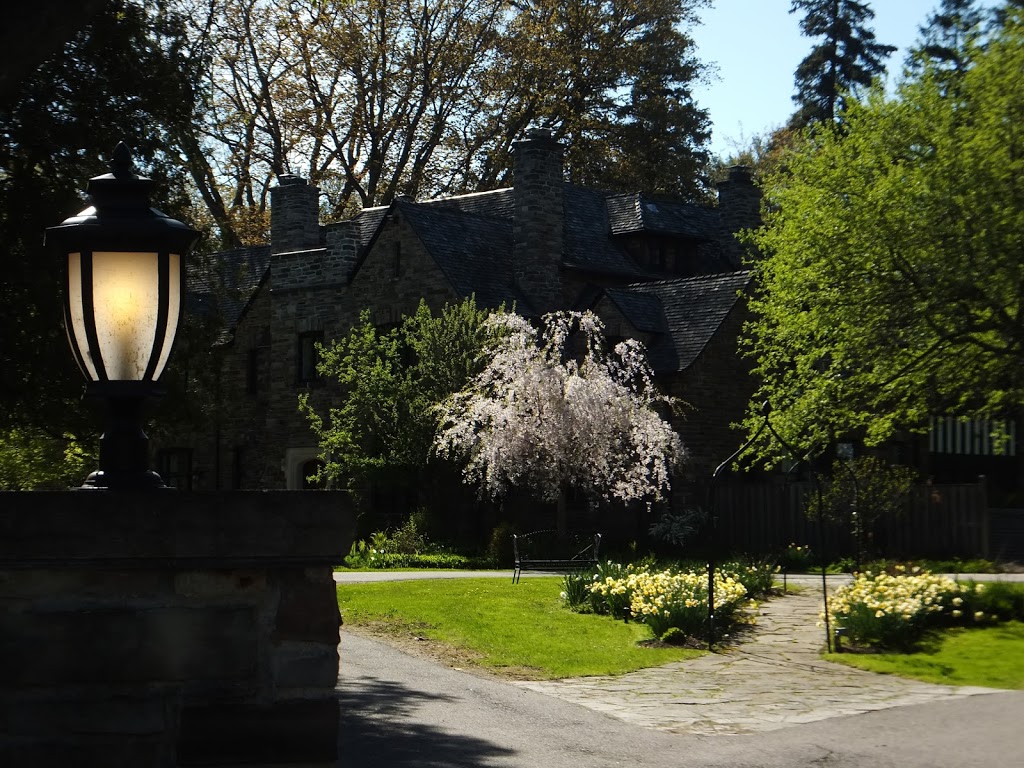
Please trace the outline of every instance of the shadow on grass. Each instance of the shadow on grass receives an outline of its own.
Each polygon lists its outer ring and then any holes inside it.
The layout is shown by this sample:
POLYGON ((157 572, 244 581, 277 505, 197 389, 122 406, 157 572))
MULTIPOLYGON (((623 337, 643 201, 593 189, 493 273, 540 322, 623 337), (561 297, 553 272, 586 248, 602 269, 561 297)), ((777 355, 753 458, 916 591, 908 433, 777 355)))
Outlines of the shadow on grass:
POLYGON ((442 730, 430 724, 418 721, 414 713, 420 706, 436 703, 453 702, 456 698, 440 693, 430 693, 410 688, 394 681, 365 677, 357 679, 340 681, 337 692, 341 708, 341 722, 339 740, 339 765, 363 768, 448 768, 455 766, 470 768, 497 765, 493 760, 514 755, 514 751, 475 737, 442 730))

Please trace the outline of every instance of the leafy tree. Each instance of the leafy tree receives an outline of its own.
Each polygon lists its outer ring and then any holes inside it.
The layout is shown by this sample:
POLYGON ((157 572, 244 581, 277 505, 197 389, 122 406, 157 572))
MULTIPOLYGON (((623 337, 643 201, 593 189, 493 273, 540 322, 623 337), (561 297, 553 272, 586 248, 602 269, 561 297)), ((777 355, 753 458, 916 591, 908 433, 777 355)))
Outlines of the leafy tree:
POLYGON ((94 451, 84 448, 70 433, 56 437, 44 431, 30 427, 10 427, 0 431, 0 490, 9 491, 48 490, 61 490, 80 485, 95 467, 97 458, 94 451))
POLYGON ((707 115, 693 104, 689 86, 702 73, 684 29, 704 0, 533 0, 514 3, 498 0, 385 1, 233 0, 209 5, 197 0, 177 0, 192 10, 194 47, 210 54, 209 107, 203 121, 204 143, 212 159, 210 167, 192 173, 218 225, 233 233, 242 211, 253 209, 256 221, 265 213, 274 176, 286 171, 301 174, 321 188, 327 213, 337 217, 355 209, 388 203, 398 195, 424 197, 493 188, 509 182, 511 145, 531 124, 545 124, 570 143, 567 165, 572 180, 695 196, 700 189, 706 163, 707 115))
POLYGON ((488 188, 508 179, 510 146, 530 124, 543 124, 568 145, 565 160, 567 176, 573 182, 626 190, 642 189, 693 198, 701 195, 708 159, 704 146, 709 138, 708 115, 692 102, 691 85, 705 70, 693 55, 693 41, 684 30, 696 21, 696 9, 706 4, 705 0, 534 0, 521 5, 500 42, 500 94, 509 94, 501 109, 493 111, 487 132, 497 138, 484 145, 488 165, 481 172, 480 185, 488 188))
POLYGON ((848 527, 858 549, 858 557, 863 558, 867 553, 868 541, 876 523, 883 518, 897 516, 903 512, 904 505, 916 479, 914 471, 908 467, 890 464, 874 456, 863 456, 851 460, 839 459, 833 465, 830 476, 821 484, 821 495, 812 492, 808 495, 806 511, 809 517, 816 519, 820 516, 829 521, 848 527))
POLYGON ((799 108, 792 121, 796 125, 834 122, 842 112, 847 94, 869 86, 874 78, 885 72, 884 61, 896 48, 876 42, 874 34, 866 25, 875 16, 868 4, 854 0, 792 0, 790 13, 803 12, 800 28, 804 36, 821 39, 798 65, 795 75, 796 95, 792 98, 799 108))
POLYGON ((190 63, 183 59, 180 48, 180 19, 129 0, 110 0, 56 53, 15 83, 6 82, 0 110, 0 257, 0 340, 5 364, 0 369, 0 425, 28 425, 52 430, 58 440, 65 429, 82 434, 82 408, 67 406, 81 394, 82 377, 75 368, 61 324, 60 268, 43 248, 43 230, 86 207, 79 194, 90 177, 110 171, 103 162, 121 139, 130 145, 142 170, 158 182, 157 206, 184 219, 190 201, 177 159, 169 149, 169 134, 191 119, 190 63))
POLYGON ((400 327, 384 331, 374 327, 366 311, 347 337, 322 348, 318 371, 330 381, 330 396, 336 401, 324 418, 307 395, 300 397, 300 409, 305 413, 319 441, 323 466, 320 479, 329 480, 361 494, 375 485, 412 489, 428 487, 424 477, 437 427, 436 404, 462 388, 480 369, 479 355, 491 333, 484 324, 488 313, 477 308, 472 297, 459 304, 446 306, 435 317, 424 302, 400 327))
POLYGON ((671 402, 656 391, 642 345, 632 339, 620 343, 610 355, 604 349, 603 327, 594 315, 562 312, 546 315, 541 333, 516 314, 493 315, 489 323, 502 331, 486 351, 487 366, 470 384, 439 407, 443 426, 434 443, 440 454, 465 461, 464 480, 493 496, 501 496, 512 486, 525 488, 546 501, 558 503, 558 527, 565 530, 567 493, 573 487, 587 494, 623 500, 657 500, 669 486, 673 464, 683 456, 679 437, 656 410, 671 402), (574 342, 583 346, 578 358, 570 354, 574 342))
MULTIPOLYGON (((894 99, 877 90, 863 103, 851 103, 843 131, 822 131, 806 138, 786 155, 786 171, 771 175, 764 184, 768 206, 765 225, 752 239, 766 256, 756 267, 762 293, 750 304, 756 314, 746 343, 763 383, 753 402, 772 401, 776 426, 787 440, 804 447, 826 444, 840 436, 863 436, 870 445, 880 443, 901 428, 924 430, 930 415, 988 416, 1002 418, 1019 413, 1024 402, 1024 238, 1024 78, 1024 19, 1018 10, 982 50, 975 50, 956 99, 945 98, 945 82, 929 71, 902 84, 894 99)), ((746 422, 752 429, 760 422, 753 412, 746 422)), ((774 447, 765 443, 761 453, 773 456, 774 447)))

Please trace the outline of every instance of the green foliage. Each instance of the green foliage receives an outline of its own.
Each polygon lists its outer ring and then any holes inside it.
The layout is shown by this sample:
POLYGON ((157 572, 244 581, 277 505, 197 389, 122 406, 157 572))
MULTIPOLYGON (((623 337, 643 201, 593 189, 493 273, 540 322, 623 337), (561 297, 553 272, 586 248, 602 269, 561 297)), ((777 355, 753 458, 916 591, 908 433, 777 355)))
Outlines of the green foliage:
MULTIPOLYGON (((1024 357, 1024 317, 1020 297, 1024 291, 1024 133, 1016 129, 1024 120, 1024 22, 1018 10, 974 57, 955 98, 946 98, 943 84, 930 72, 904 82, 892 99, 878 88, 863 102, 850 103, 842 131, 820 130, 791 147, 781 168, 765 180, 766 224, 752 238, 765 257, 754 266, 762 292, 750 303, 756 318, 747 328, 746 352, 756 359, 755 372, 763 383, 751 402, 771 401, 774 426, 787 441, 803 450, 862 435, 869 446, 887 439, 899 428, 924 430, 930 415, 1001 417, 1024 404, 1024 381, 1019 374, 1024 357)), ((757 448, 764 459, 775 461, 783 452, 767 438, 757 448)), ((751 433, 761 424, 759 413, 753 408, 745 422, 751 433)))
POLYGON ((806 514, 814 520, 820 516, 829 521, 849 527, 857 545, 863 549, 866 545, 865 538, 879 519, 901 515, 906 499, 916 479, 916 473, 908 467, 890 464, 873 456, 863 456, 848 461, 840 459, 834 463, 830 477, 821 482, 821 494, 812 491, 807 494, 806 514))
POLYGON ((732 562, 723 563, 720 570, 731 576, 743 586, 748 597, 755 599, 766 597, 773 593, 775 576, 780 569, 773 559, 761 558, 753 558, 732 562))
POLYGON ((681 547, 700 531, 707 518, 707 511, 697 505, 683 510, 677 513, 670 509, 663 511, 659 519, 650 526, 648 532, 653 538, 661 540, 676 546, 681 547))
POLYGON ((779 559, 779 563, 782 569, 789 573, 802 573, 807 572, 814 560, 813 553, 809 545, 801 545, 794 543, 790 543, 787 547, 779 559))
POLYGON ((488 557, 473 557, 450 551, 445 547, 431 540, 425 531, 425 516, 421 512, 410 515, 403 524, 393 531, 374 531, 368 540, 354 541, 345 560, 346 567, 376 569, 417 568, 453 569, 477 569, 494 567, 494 560, 488 557))
POLYGON ((36 429, 13 427, 0 432, 0 490, 11 491, 46 490, 61 490, 81 485, 88 475, 97 465, 95 453, 82 447, 73 435, 67 434, 57 437, 36 429))
POLYGON ((854 581, 839 588, 830 600, 829 609, 832 625, 843 628, 852 642, 858 645, 907 652, 916 650, 934 629, 949 626, 978 626, 1000 621, 1024 618, 1024 585, 1003 583, 989 584, 966 581, 961 582, 914 568, 897 565, 889 572, 866 571, 856 575, 854 581))
POLYGON ((385 331, 374 327, 366 310, 348 336, 320 349, 319 373, 328 381, 339 403, 329 409, 326 418, 318 411, 308 393, 300 396, 299 409, 306 415, 319 442, 323 464, 319 477, 347 487, 361 497, 373 486, 421 488, 427 485, 423 480, 438 423, 433 406, 456 391, 483 366, 479 358, 488 334, 483 325, 488 313, 477 308, 472 296, 458 305, 446 305, 436 318, 423 300, 413 316, 405 318, 400 327, 385 331))
POLYGON ((590 609, 590 587, 592 583, 592 575, 588 572, 573 572, 565 574, 563 581, 563 588, 560 596, 570 610, 584 612, 590 609))

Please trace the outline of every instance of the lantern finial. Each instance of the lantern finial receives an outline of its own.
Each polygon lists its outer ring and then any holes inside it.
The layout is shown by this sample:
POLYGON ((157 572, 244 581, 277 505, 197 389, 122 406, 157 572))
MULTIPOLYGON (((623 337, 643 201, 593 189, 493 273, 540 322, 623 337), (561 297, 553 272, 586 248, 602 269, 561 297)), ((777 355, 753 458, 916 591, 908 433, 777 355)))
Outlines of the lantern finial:
POLYGON ((114 177, 118 179, 134 178, 132 152, 125 142, 120 141, 114 150, 110 167, 114 177))

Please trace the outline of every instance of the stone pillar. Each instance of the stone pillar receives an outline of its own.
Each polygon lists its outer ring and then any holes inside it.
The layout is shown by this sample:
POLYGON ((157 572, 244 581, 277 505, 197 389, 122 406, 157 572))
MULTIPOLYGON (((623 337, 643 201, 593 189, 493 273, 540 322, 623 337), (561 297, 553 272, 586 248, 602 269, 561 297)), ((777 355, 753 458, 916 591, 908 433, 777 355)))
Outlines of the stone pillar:
POLYGON ((340 708, 335 692, 338 668, 339 615, 331 566, 340 562, 352 539, 355 517, 346 493, 340 492, 125 493, 76 491, 0 494, 0 765, 14 767, 59 765, 164 768, 193 765, 336 765, 340 708))
POLYGON ((271 244, 273 253, 284 253, 317 248, 320 244, 318 188, 307 184, 306 179, 290 174, 278 176, 278 186, 271 190, 271 244))
POLYGON ((551 130, 535 128, 528 131, 527 136, 513 145, 514 163, 514 185, 513 268, 515 282, 538 312, 543 313, 563 308, 561 280, 564 212, 563 205, 564 182, 562 159, 564 147, 552 136, 551 130))

